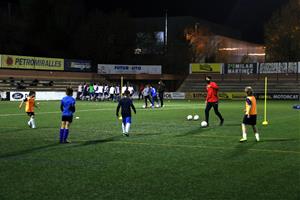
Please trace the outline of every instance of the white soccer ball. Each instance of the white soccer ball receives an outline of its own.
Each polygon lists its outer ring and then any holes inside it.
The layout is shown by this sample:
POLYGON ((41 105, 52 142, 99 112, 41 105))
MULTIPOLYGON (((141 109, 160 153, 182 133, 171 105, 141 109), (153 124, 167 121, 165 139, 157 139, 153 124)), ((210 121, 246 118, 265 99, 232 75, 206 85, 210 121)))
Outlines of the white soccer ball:
POLYGON ((193 120, 197 121, 198 119, 199 121, 199 115, 194 115, 193 120))
POLYGON ((156 104, 156 108, 159 108, 161 106, 157 105, 156 104))
POLYGON ((208 125, 206 121, 202 121, 201 123, 201 127, 206 127, 208 125))
POLYGON ((142 108, 146 108, 145 104, 144 106, 143 104, 142 108))
POLYGON ((193 118, 193 116, 192 115, 188 115, 187 118, 187 120, 192 120, 193 118))
POLYGON ((77 116, 76 118, 75 116, 75 119, 79 119, 81 118, 77 116))

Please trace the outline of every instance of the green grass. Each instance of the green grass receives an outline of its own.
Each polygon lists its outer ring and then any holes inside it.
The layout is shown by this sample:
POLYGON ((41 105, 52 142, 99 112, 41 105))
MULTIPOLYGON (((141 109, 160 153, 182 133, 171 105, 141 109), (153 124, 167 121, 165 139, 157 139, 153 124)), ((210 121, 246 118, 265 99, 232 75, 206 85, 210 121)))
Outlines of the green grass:
POLYGON ((53 102, 41 102, 41 110, 36 111, 36 117, 37 129, 29 129, 26 124, 27 118, 23 110, 17 110, 18 103, 10 102, 0 102, 0 200, 13 199, 27 200, 44 199, 117 199, 144 200, 151 199, 155 200, 196 199, 273 199, 300 199, 300 185, 300 132, 299 128, 300 118, 300 112, 291 108, 297 102, 287 101, 273 101, 268 104, 268 116, 269 126, 265 127, 261 126, 263 111, 262 102, 258 102, 259 106, 258 128, 261 136, 261 142, 256 143, 252 130, 248 126, 248 143, 239 143, 241 133, 240 124, 243 115, 244 101, 221 101, 220 110, 226 120, 223 127, 218 126, 218 121, 212 110, 210 114, 211 118, 210 128, 201 129, 199 125, 204 116, 204 107, 203 102, 174 101, 166 103, 166 107, 162 109, 148 110, 141 109, 143 103, 136 101, 137 115, 133 115, 133 122, 129 139, 121 135, 121 123, 115 119, 115 112, 116 104, 105 102, 77 102, 77 110, 76 114, 80 119, 75 119, 70 130, 70 138, 72 144, 58 145, 59 126, 60 124, 59 101, 53 102), (200 121, 186 121, 187 114, 200 114, 200 121))

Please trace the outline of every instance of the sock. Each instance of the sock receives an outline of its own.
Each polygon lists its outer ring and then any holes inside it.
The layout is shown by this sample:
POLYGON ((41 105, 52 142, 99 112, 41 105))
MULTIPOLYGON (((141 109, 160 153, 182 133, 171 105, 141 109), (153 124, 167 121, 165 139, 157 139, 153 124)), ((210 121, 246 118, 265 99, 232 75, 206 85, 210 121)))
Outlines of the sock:
POLYGON ((125 132, 125 126, 123 122, 122 124, 122 129, 123 135, 125 132))
POLYGON ((126 133, 128 133, 130 129, 130 125, 132 125, 130 123, 126 123, 126 128, 125 129, 126 133))
POLYGON ((64 132, 65 130, 61 128, 60 131, 60 143, 62 143, 64 138, 64 132))
POLYGON ((248 134, 244 133, 242 134, 244 139, 247 139, 247 135, 248 134))
POLYGON ((32 128, 36 128, 35 123, 35 119, 33 117, 30 119, 31 121, 32 128))
POLYGON ((259 133, 255 133, 255 137, 258 142, 260 140, 259 135, 259 133))
POLYGON ((66 142, 69 134, 69 129, 64 129, 64 137, 63 142, 66 142))

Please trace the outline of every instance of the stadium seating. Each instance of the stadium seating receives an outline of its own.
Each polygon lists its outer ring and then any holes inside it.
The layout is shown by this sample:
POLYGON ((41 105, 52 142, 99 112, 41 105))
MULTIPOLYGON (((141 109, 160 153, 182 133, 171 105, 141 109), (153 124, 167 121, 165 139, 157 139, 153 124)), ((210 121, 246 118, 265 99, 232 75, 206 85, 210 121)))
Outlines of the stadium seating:
POLYGON ((68 72, 53 71, 47 71, 25 70, 10 70, 0 69, 0 91, 25 90, 48 91, 64 91, 67 86, 71 86, 76 89, 80 83, 87 82, 87 83, 94 82, 103 82, 106 80, 103 76, 93 73, 68 72), (33 84, 34 79, 38 80, 38 84, 33 84), (24 88, 16 88, 21 84, 24 88), (53 84, 50 83, 52 80, 53 84))
MULTIPOLYGON (((264 77, 267 76, 268 78, 268 93, 300 93, 300 81, 297 76, 297 74, 278 74, 256 75, 248 75, 228 74, 224 75, 218 74, 210 74, 220 87, 220 91, 225 92, 242 92, 246 86, 252 86, 256 93, 264 93, 264 77)), ((177 92, 200 92, 205 90, 205 74, 190 74, 178 89, 177 92)))

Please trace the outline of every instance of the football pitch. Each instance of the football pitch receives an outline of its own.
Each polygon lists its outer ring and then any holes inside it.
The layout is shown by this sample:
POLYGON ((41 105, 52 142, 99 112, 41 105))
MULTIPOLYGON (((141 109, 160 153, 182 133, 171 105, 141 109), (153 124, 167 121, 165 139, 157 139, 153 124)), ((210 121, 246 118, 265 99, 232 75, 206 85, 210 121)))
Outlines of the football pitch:
POLYGON ((27 125, 28 118, 25 114, 23 109, 19 111, 17 102, 0 102, 0 200, 20 199, 24 200, 57 199, 117 199, 144 200, 151 199, 155 200, 196 199, 252 199, 273 200, 300 199, 300 111, 292 109, 296 101, 269 101, 268 106, 268 126, 262 126, 263 116, 263 102, 258 100, 258 125, 261 141, 256 143, 251 127, 248 127, 248 143, 238 143, 242 133, 240 125, 243 115, 244 101, 221 101, 219 108, 225 119, 224 126, 218 126, 219 122, 212 109, 210 113, 210 128, 200 128, 200 123, 204 118, 204 101, 165 101, 165 108, 147 109, 142 109, 143 102, 135 100, 134 103, 137 109, 137 114, 133 116, 130 137, 121 136, 121 122, 115 118, 116 103, 106 102, 77 102, 75 116, 70 131, 71 144, 59 144, 59 129, 61 117, 59 109, 60 101, 40 101, 41 110, 36 110, 36 129, 30 129, 27 125), (190 114, 200 114, 200 121, 187 121, 186 116, 190 114))

